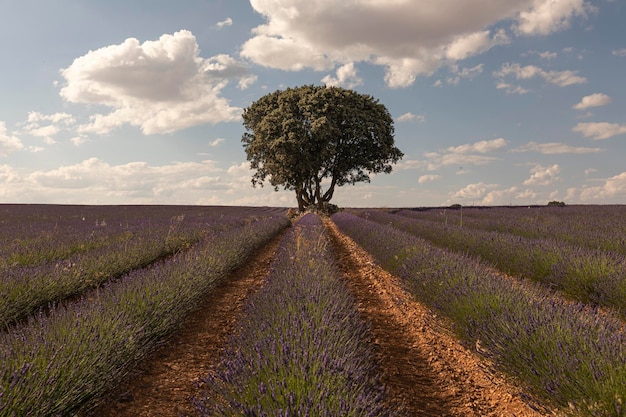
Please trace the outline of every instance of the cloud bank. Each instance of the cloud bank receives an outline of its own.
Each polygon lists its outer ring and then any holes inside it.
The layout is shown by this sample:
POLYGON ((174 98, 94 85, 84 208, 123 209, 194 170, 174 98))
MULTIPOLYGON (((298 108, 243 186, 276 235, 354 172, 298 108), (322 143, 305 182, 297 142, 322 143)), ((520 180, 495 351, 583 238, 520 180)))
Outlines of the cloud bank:
POLYGON ((18 201, 24 203, 45 201, 49 203, 75 204, 119 204, 120 200, 127 204, 154 204, 158 202, 167 202, 167 204, 198 204, 287 206, 293 203, 293 196, 291 192, 274 192, 272 188, 258 189, 252 194, 250 179, 252 174, 247 163, 234 164, 226 169, 219 168, 215 161, 207 160, 199 162, 178 162, 162 165, 153 165, 140 161, 116 165, 110 164, 99 158, 92 157, 74 164, 66 165, 47 170, 38 170, 23 175, 8 165, 0 165, 0 199, 6 201, 18 201))
POLYGON ((509 43, 512 36, 544 35, 566 29, 574 19, 582 19, 596 10, 588 1, 582 0, 400 0, 357 0, 349 2, 294 0, 250 0, 255 11, 264 16, 267 22, 253 29, 254 36, 242 46, 241 55, 260 65, 286 70, 297 71, 307 67, 321 72, 362 60, 386 67, 385 81, 391 87, 404 87, 412 85, 418 75, 430 75, 441 66, 453 64, 464 59, 481 54, 496 46, 509 43))

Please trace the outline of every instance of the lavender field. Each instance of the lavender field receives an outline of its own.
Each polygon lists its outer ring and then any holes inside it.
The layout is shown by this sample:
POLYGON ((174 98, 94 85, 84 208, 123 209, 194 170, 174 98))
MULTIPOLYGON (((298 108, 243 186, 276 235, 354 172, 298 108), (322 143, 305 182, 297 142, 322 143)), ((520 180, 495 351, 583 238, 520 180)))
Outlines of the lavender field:
POLYGON ((226 273, 245 260, 249 254, 289 225, 282 209, 202 207, 92 207, 70 206, 3 206, 1 240, 13 249, 3 251, 2 283, 3 323, 0 335, 0 416, 44 416, 71 415, 88 405, 113 387, 136 362, 152 350, 195 306, 200 298, 214 287, 226 273))
POLYGON ((478 350, 505 371, 568 415, 611 416, 626 415, 626 270, 624 255, 626 212, 623 206, 583 207, 514 208, 446 210, 355 210, 336 214, 333 218, 338 227, 371 253, 383 267, 402 278, 416 299, 430 306, 450 320, 456 334, 470 346, 479 346, 478 350), (596 229, 607 238, 604 244, 596 229))
MULTIPOLYGON (((264 286, 247 300, 239 324, 224 348, 222 359, 202 381, 202 388, 192 400, 197 415, 325 415, 386 416, 403 414, 390 408, 368 327, 342 277, 324 225, 318 215, 308 214, 294 222, 286 216, 287 209, 265 207, 0 205, 0 416, 51 416, 82 415, 129 374, 130 370, 180 327, 182 322, 217 285, 261 247, 282 234, 264 286)), ((443 319, 461 343, 511 378, 520 389, 558 414, 576 416, 626 416, 626 209, 622 206, 577 206, 569 207, 432 209, 416 210, 351 209, 331 216, 338 230, 366 250, 377 264, 397 277, 414 302, 423 304, 443 319)))

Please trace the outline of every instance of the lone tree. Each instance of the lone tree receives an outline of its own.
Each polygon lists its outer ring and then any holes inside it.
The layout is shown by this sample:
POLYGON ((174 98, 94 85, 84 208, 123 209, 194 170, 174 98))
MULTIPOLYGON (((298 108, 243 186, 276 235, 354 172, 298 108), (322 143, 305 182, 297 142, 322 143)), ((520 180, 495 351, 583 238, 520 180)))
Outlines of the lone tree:
POLYGON ((308 207, 315 207, 325 212, 336 187, 363 181, 370 182, 370 173, 389 173, 393 170, 391 165, 401 159, 403 154, 394 144, 394 133, 393 120, 385 106, 372 97, 342 88, 310 85, 282 90, 265 95, 243 111, 243 123, 246 129, 242 139, 248 160, 256 171, 252 179, 253 186, 262 185, 267 178, 276 191, 281 185, 286 190, 295 190, 299 210, 303 211, 308 207))

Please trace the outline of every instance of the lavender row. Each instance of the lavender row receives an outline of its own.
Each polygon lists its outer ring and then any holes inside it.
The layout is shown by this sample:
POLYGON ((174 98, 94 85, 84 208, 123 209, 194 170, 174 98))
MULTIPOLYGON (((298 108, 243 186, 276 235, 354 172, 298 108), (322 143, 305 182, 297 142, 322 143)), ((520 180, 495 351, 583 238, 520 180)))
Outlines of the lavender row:
POLYGON ((181 252, 148 268, 133 271, 118 281, 106 285, 79 301, 62 307, 53 308, 47 315, 41 314, 0 335, 0 416, 44 416, 71 415, 96 403, 99 397, 113 387, 124 377, 135 362, 152 350, 163 337, 167 336, 228 271, 244 261, 251 252, 289 225, 288 219, 284 216, 266 217, 225 231, 204 241, 188 251, 181 252))
POLYGON ((111 239, 109 244, 51 263, 44 263, 36 266, 14 267, 0 272, 0 320, 0 326, 4 328, 42 307, 98 286, 110 279, 119 277, 134 269, 142 268, 162 258, 190 247, 208 234, 245 222, 245 218, 233 217, 213 218, 197 217, 187 218, 182 214, 169 219, 162 220, 143 229, 125 233, 122 239, 111 239))
POLYGON ((514 234, 522 237, 536 239, 552 239, 589 248, 613 251, 626 255, 626 206, 620 205, 608 205, 604 206, 590 205, 580 205, 578 206, 554 207, 473 207, 458 209, 401 210, 398 214, 420 219, 437 221, 459 226, 514 234))
POLYGON ((580 302, 612 308, 626 316, 626 257, 618 253, 586 248, 550 239, 529 239, 510 234, 466 228, 438 222, 417 219, 375 211, 362 211, 361 215, 379 223, 389 224, 449 249, 477 256, 491 263, 504 272, 529 278, 549 287, 560 290, 569 297, 580 302))
POLYGON ((449 252, 431 245, 426 241, 394 227, 367 220, 345 212, 333 215, 333 220, 342 232, 346 233, 367 250, 386 269, 400 277, 417 299, 451 320, 455 331, 466 343, 491 359, 504 371, 521 381, 520 385, 545 401, 559 407, 566 414, 581 416, 625 416, 626 412, 626 335, 623 329, 623 322, 615 315, 600 312, 583 304, 560 301, 545 290, 528 282, 521 283, 510 279, 504 279, 493 272, 489 266, 468 255, 449 252))
POLYGON ((375 356, 368 338, 368 326, 360 317, 354 300, 341 278, 330 251, 328 238, 318 216, 310 214, 304 216, 281 242, 271 266, 268 282, 245 306, 241 331, 230 339, 223 359, 215 371, 203 379, 204 392, 195 399, 197 413, 202 416, 390 416, 397 413, 383 407, 383 389, 377 377, 375 356))

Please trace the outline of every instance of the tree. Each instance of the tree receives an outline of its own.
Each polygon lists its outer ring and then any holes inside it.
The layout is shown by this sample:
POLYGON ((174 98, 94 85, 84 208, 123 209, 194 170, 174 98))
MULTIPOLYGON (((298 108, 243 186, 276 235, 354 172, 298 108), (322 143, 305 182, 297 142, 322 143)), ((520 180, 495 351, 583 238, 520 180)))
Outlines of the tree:
POLYGON ((372 97, 343 88, 307 85, 273 92, 262 97, 243 111, 243 123, 246 129, 242 139, 251 168, 257 170, 252 179, 253 186, 262 186, 266 178, 276 191, 281 185, 286 190, 295 190, 299 210, 304 211, 307 207, 314 206, 323 211, 333 196, 335 187, 360 182, 370 182, 370 173, 391 173, 392 165, 402 158, 403 153, 394 146, 394 133, 393 120, 385 106, 372 97))

